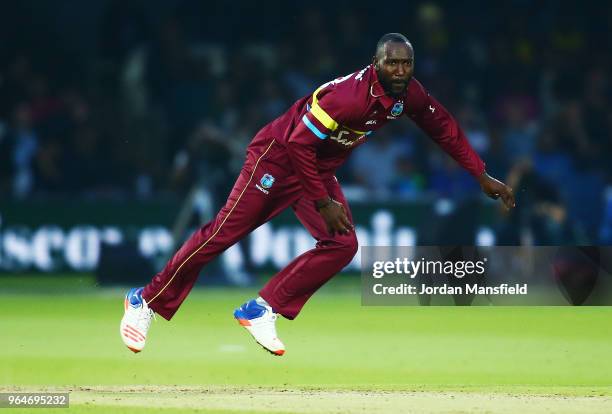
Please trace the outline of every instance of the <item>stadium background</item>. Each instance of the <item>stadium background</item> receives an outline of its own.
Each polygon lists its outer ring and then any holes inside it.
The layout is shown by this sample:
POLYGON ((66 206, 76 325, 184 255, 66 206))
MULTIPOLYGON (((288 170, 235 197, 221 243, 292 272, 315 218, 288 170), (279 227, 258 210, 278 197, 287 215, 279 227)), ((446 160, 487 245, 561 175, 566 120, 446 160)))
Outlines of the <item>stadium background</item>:
MULTIPOLYGON (((553 412, 599 412, 592 405, 611 394, 609 308, 418 309, 407 310, 360 308, 357 278, 338 278, 317 295, 302 319, 280 327, 290 348, 286 361, 273 365, 230 324, 227 313, 275 270, 313 243, 290 213, 263 227, 202 274, 201 283, 243 285, 235 288, 198 289, 172 324, 158 323, 151 329, 156 341, 139 360, 123 353, 116 331, 124 288, 100 288, 100 284, 129 285, 149 278, 181 239, 222 204, 243 160, 245 147, 257 130, 321 83, 368 65, 378 38, 387 31, 403 32, 415 45, 416 76, 456 116, 492 174, 515 187, 518 207, 509 214, 481 195, 475 182, 407 120, 380 130, 338 174, 356 216, 361 244, 486 244, 515 245, 610 244, 612 240, 612 119, 610 83, 612 8, 603 2, 510 1, 500 2, 404 2, 387 5, 374 2, 235 2, 228 4, 197 1, 26 1, 0 3, 0 314, 0 390, 33 387, 70 387, 82 412, 106 412, 128 407, 199 409, 198 387, 242 387, 227 394, 230 401, 257 394, 252 387, 269 387, 274 391, 306 390, 325 403, 329 398, 316 390, 446 391, 562 395, 563 401, 529 399, 529 406, 488 396, 476 404, 495 412, 501 407, 533 413, 555 404, 553 412), (171 401, 178 392, 187 406, 171 401)), ((323 409, 294 394, 296 403, 264 401, 263 412, 352 412, 369 406, 356 395, 340 395, 323 409)), ((477 412, 458 395, 436 394, 431 412, 441 412, 447 399, 456 401, 457 412, 477 412)), ((387 408, 384 394, 370 396, 381 412, 402 412, 404 405, 387 408)), ((226 405, 223 392, 208 408, 243 410, 251 404, 226 405)), ((358 258, 348 267, 348 274, 358 271, 358 258)))
MULTIPOLYGON (((506 215, 481 196, 475 182, 406 119, 380 131, 338 174, 348 197, 370 237, 363 244, 373 244, 374 233, 387 223, 390 245, 397 226, 407 226, 409 235, 399 241, 426 244, 606 244, 612 242, 612 202, 610 154, 612 150, 610 98, 609 7, 581 7, 578 3, 513 1, 502 4, 421 2, 383 8, 370 3, 351 8, 346 1, 327 6, 237 2, 232 8, 195 1, 167 2, 161 1, 27 2, 2 5, 0 28, 3 41, 0 47, 0 231, 2 235, 0 267, 9 270, 90 270, 104 245, 131 239, 124 229, 139 222, 151 231, 135 236, 140 252, 151 257, 153 250, 163 258, 172 250, 169 238, 182 238, 200 221, 206 221, 224 200, 243 161, 245 147, 256 131, 322 82, 368 65, 378 36, 387 31, 402 31, 413 41, 416 52, 416 76, 454 113, 485 162, 490 173, 516 187, 518 208, 506 215), (180 208, 193 188, 203 189, 193 204, 196 214, 182 232, 173 234, 180 208), (81 252, 82 266, 70 264, 71 240, 94 250, 81 252), (62 214, 63 204, 80 204, 85 217, 62 214), (113 209, 129 210, 128 216, 113 223, 113 209), (39 208, 51 202, 58 210, 39 208), (158 206, 156 217, 146 204, 158 206), (399 207, 385 216, 389 205, 399 207), (103 234, 112 224, 120 228, 103 234)), ((243 248, 246 265, 262 266, 247 248, 243 248)), ((303 243, 290 253, 308 247, 303 243)))

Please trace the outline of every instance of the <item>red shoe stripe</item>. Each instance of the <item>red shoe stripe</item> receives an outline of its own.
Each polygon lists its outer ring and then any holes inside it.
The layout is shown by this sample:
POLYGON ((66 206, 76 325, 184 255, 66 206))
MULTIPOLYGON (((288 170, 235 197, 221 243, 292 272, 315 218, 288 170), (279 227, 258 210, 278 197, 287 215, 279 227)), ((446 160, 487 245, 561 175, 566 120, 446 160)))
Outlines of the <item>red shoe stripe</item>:
POLYGON ((130 340, 135 342, 139 342, 138 340, 133 337, 130 336, 126 334, 124 334, 124 338, 126 338, 130 340))
POLYGON ((145 336, 139 331, 135 328, 129 325, 125 325, 125 328, 123 329, 126 329, 133 333, 133 334, 137 336, 142 337, 142 339, 145 339, 145 336))
POLYGON ((138 338, 129 332, 124 330, 123 333, 124 336, 137 342, 141 342, 142 340, 138 338))
POLYGON ((141 338, 128 331, 124 330, 123 333, 125 336, 138 342, 143 342, 145 341, 141 338))
POLYGON ((140 335, 135 334, 134 332, 126 329, 123 330, 123 331, 126 335, 128 334, 132 337, 136 339, 138 341, 142 341, 146 340, 140 335))
POLYGON ((237 319, 238 323, 243 326, 251 326, 250 322, 248 320, 244 319, 237 319))
POLYGON ((124 328, 124 331, 127 331, 131 333, 132 335, 137 337, 141 339, 139 340, 144 340, 146 339, 144 335, 143 335, 138 331, 132 327, 128 325, 127 324, 124 328))
POLYGON ((138 353, 142 350, 139 349, 136 349, 128 346, 128 350, 129 348, 132 352, 136 353, 138 353))

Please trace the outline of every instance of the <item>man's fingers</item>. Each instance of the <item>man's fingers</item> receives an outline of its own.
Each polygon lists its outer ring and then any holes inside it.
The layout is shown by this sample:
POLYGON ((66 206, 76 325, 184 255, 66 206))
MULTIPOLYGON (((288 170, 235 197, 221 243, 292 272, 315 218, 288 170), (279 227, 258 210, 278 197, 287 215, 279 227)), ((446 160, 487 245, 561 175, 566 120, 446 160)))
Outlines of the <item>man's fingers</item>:
POLYGON ((346 213, 346 209, 343 204, 338 202, 334 200, 335 205, 330 206, 330 208, 322 214, 326 222, 327 228, 330 235, 333 236, 337 232, 341 234, 347 234, 354 228, 348 217, 346 213))
POLYGON ((347 231, 346 227, 345 226, 340 218, 338 218, 338 219, 334 224, 334 228, 337 232, 341 234, 345 234, 347 231))
POLYGON ((334 222, 334 227, 335 231, 337 231, 341 234, 348 234, 352 228, 350 221, 341 215, 335 223, 334 222))
POLYGON ((508 209, 514 207, 515 207, 515 199, 512 188, 511 188, 507 186, 503 189, 505 190, 503 194, 502 195, 502 199, 504 203, 508 209))
POLYGON ((352 224, 348 219, 346 215, 344 215, 343 217, 342 215, 342 220, 343 224, 345 227, 347 231, 347 233, 354 228, 352 224))
POLYGON ((507 209, 508 208, 509 209, 515 207, 515 202, 513 194, 507 193, 502 196, 502 199, 507 209))
POLYGON ((512 188, 511 187, 507 187, 509 195, 509 199, 511 203, 511 206, 514 207, 516 206, 515 196, 512 188))
POLYGON ((343 234, 348 234, 353 227, 347 216, 346 211, 344 204, 337 202, 340 207, 342 212, 339 217, 339 231, 343 234))
POLYGON ((515 199, 513 191, 511 187, 485 174, 485 180, 481 182, 481 187, 484 193, 489 197, 496 200, 501 197, 504 206, 508 209, 515 207, 515 199))

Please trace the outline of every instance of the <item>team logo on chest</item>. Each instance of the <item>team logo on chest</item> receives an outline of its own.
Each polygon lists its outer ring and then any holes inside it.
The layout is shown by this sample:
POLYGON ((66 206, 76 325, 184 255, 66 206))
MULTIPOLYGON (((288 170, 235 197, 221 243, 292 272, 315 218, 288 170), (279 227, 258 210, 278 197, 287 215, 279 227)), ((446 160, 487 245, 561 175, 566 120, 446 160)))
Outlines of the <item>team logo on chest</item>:
POLYGON ((400 115, 403 111, 403 102, 396 102, 393 106, 391 110, 391 115, 394 117, 396 117, 400 115))

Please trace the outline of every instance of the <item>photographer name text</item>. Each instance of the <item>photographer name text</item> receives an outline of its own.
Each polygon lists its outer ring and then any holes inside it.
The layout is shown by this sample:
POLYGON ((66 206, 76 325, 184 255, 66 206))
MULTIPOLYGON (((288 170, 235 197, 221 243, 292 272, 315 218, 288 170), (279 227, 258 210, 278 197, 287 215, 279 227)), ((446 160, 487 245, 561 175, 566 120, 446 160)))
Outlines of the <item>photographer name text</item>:
POLYGON ((396 286, 387 286, 379 283, 373 285, 372 292, 376 295, 453 295, 472 294, 495 295, 525 295, 529 292, 527 284, 518 284, 510 285, 505 283, 493 286, 483 286, 476 284, 466 284, 463 286, 456 286, 445 284, 438 286, 432 286, 425 284, 418 286, 403 283, 396 286))

